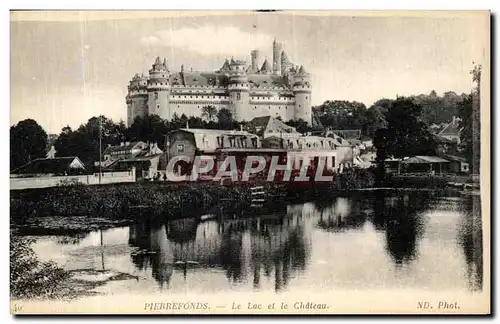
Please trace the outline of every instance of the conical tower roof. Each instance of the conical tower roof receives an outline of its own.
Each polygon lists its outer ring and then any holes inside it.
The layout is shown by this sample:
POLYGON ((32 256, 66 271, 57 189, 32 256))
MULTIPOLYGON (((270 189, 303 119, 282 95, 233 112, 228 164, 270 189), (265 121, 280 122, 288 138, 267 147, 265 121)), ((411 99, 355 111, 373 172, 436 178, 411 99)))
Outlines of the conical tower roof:
POLYGON ((308 73, 305 68, 301 65, 298 72, 300 74, 308 74, 308 73))
POLYGON ((268 58, 266 58, 260 70, 260 71, 265 72, 272 72, 272 68, 270 64, 267 59, 268 58))
POLYGON ((222 71, 226 71, 230 69, 230 67, 228 59, 226 59, 221 68, 222 71))

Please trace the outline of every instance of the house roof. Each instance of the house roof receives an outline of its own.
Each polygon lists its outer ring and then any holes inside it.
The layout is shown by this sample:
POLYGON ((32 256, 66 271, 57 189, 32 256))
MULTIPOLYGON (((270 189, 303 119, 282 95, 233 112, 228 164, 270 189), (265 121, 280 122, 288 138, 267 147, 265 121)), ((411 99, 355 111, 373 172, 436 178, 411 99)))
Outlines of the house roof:
POLYGON ((460 162, 466 162, 466 159, 463 157, 452 155, 445 155, 446 159, 453 161, 460 162))
POLYGON ((248 131, 228 130, 207 129, 185 128, 181 128, 178 130, 182 131, 200 135, 225 135, 229 136, 233 135, 248 136, 254 137, 257 135, 247 132, 248 131))
POLYGON ((437 143, 446 144, 457 144, 457 142, 453 140, 447 138, 439 135, 433 135, 434 138, 437 143))
POLYGON ((403 161, 403 163, 410 164, 419 164, 438 163, 448 163, 449 161, 438 157, 436 156, 415 156, 403 161))
POLYGON ((145 143, 140 141, 135 141, 137 142, 132 142, 127 145, 121 146, 122 145, 118 145, 107 147, 105 151, 104 152, 105 156, 107 154, 113 153, 111 152, 121 151, 125 150, 126 151, 132 150, 137 144, 141 143, 145 145, 145 143))
POLYGON ((446 127, 437 134, 442 135, 448 135, 448 136, 452 135, 459 136, 461 132, 462 128, 459 127, 459 119, 454 119, 453 121, 449 123, 446 127))
POLYGON ((153 154, 155 155, 143 156, 133 158, 118 160, 118 162, 138 162, 149 161, 155 158, 160 156, 162 154, 153 154))
POLYGON ((271 116, 267 115, 269 116, 262 116, 253 118, 249 123, 256 127, 267 127, 268 124, 270 119, 271 119, 271 116))
POLYGON ((78 169, 85 170, 84 165, 78 157, 74 156, 72 157, 41 158, 36 159, 12 171, 11 170, 11 174, 62 174, 67 171, 71 169, 78 169), (71 167, 71 165, 76 159, 79 163, 81 167, 71 167))
POLYGON ((287 125, 281 121, 277 119, 270 116, 259 116, 261 117, 256 117, 248 123, 252 125, 257 129, 257 134, 261 137, 265 132, 274 133, 293 134, 297 134, 297 136, 301 135, 295 128, 287 125))

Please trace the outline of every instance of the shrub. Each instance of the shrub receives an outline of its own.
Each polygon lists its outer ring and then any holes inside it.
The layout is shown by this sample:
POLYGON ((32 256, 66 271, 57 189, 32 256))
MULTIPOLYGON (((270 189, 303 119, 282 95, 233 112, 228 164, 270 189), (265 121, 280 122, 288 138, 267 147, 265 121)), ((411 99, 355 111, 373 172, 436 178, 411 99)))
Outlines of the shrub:
POLYGON ((19 299, 46 298, 54 298, 58 290, 60 283, 69 278, 69 273, 60 268, 53 262, 42 262, 37 259, 33 250, 30 246, 33 240, 23 237, 16 236, 11 233, 10 242, 10 289, 11 297, 19 299))

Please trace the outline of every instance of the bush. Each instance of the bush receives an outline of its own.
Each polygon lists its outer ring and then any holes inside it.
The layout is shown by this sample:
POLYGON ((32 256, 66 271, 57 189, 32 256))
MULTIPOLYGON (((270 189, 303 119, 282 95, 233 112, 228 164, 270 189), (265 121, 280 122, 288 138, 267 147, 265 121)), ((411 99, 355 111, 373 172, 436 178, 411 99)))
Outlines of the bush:
POLYGON ((33 240, 11 234, 10 241, 10 292, 12 298, 21 299, 44 298, 54 298, 61 282, 69 278, 69 273, 60 268, 53 262, 42 262, 37 259, 34 252, 30 246, 33 240))

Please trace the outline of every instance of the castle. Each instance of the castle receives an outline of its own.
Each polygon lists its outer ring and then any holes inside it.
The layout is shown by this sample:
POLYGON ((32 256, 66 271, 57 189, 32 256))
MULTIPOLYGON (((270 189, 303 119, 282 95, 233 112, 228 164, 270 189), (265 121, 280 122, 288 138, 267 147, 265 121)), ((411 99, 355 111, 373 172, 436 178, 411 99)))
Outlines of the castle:
POLYGON ((267 59, 260 65, 260 52, 256 50, 251 51, 251 65, 247 65, 245 61, 235 60, 226 60, 218 71, 212 72, 185 71, 183 64, 179 72, 170 72, 165 58, 162 62, 158 56, 149 72, 149 77, 136 74, 130 82, 126 98, 127 108, 127 121, 130 126, 136 117, 148 114, 156 114, 164 119, 171 120, 174 114, 201 117, 204 106, 214 106, 217 110, 225 108, 230 110, 234 119, 238 121, 249 121, 255 117, 262 116, 280 117, 284 121, 301 118, 312 125, 311 102, 311 76, 303 66, 294 66, 282 49, 282 44, 274 40, 273 47, 272 67, 267 59))

